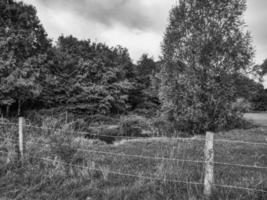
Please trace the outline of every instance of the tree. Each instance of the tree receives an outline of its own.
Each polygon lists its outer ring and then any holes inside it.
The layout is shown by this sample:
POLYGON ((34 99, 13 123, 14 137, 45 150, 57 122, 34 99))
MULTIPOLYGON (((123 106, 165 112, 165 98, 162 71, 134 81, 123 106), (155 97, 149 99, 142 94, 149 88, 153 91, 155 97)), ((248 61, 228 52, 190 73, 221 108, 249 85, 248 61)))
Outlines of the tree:
POLYGON ((137 63, 136 70, 136 74, 138 81, 144 85, 144 87, 149 88, 147 87, 151 86, 151 81, 154 71, 155 73, 156 67, 156 63, 153 58, 148 56, 147 54, 143 54, 140 59, 137 63))
POLYGON ((242 74, 241 74, 238 76, 233 77, 235 81, 236 93, 236 98, 243 98, 249 101, 252 101, 258 94, 264 90, 264 86, 260 83, 242 74))
POLYGON ((159 104, 158 95, 157 97, 158 91, 155 89, 154 84, 155 76, 157 72, 157 62, 154 61, 153 57, 149 57, 149 55, 147 54, 143 54, 137 62, 137 64, 135 67, 135 79, 134 81, 135 87, 131 94, 131 105, 132 103, 134 109, 139 109, 148 111, 153 109, 158 108, 159 104))
POLYGON ((261 78, 267 74, 267 59, 265 59, 263 63, 260 65, 256 65, 254 68, 254 70, 256 70, 258 74, 261 78))
POLYGON ((251 60, 253 56, 253 49, 251 45, 251 38, 249 33, 243 31, 244 23, 242 17, 246 7, 246 0, 180 0, 179 4, 170 11, 170 21, 165 34, 164 42, 162 47, 163 57, 163 66, 161 72, 161 81, 160 98, 162 102, 162 108, 167 118, 173 122, 175 127, 179 130, 188 132, 193 134, 202 133, 208 130, 215 131, 228 127, 234 120, 240 117, 231 107, 236 95, 235 76, 250 70, 251 60))
POLYGON ((56 107, 61 106, 70 111, 82 114, 94 114, 98 113, 105 114, 114 114, 125 112, 129 109, 129 91, 133 87, 131 82, 133 70, 133 66, 127 50, 121 47, 111 48, 102 43, 93 43, 89 40, 79 40, 72 36, 60 36, 54 49, 54 57, 52 58, 53 62, 50 66, 49 75, 47 81, 45 82, 43 91, 40 97, 40 101, 47 107, 56 107))
POLYGON ((0 88, 1 96, 0 102, 2 107, 4 104, 8 109, 12 104, 16 103, 18 108, 18 116, 21 112, 21 107, 24 102, 35 98, 40 94, 41 90, 39 82, 44 76, 43 70, 41 65, 47 62, 47 50, 51 45, 44 30, 37 17, 35 8, 24 4, 24 3, 11 0, 4 0, 0 2, 0 70, 1 84, 0 88))

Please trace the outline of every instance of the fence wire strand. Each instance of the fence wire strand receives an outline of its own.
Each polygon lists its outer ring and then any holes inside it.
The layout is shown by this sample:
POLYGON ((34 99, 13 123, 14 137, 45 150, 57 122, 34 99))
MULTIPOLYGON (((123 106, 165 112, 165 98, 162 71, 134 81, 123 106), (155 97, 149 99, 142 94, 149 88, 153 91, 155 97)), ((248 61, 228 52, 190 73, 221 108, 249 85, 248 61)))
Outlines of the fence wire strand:
MULTIPOLYGON (((43 127, 28 125, 22 125, 25 127, 34 128, 44 130, 48 130, 61 132, 70 133, 75 133, 83 135, 89 135, 99 137, 119 138, 132 139, 139 139, 150 138, 148 137, 141 137, 123 136, 106 135, 100 134, 96 134, 84 131, 68 131, 60 129, 43 127)), ((240 140, 236 140, 218 139, 214 139, 214 142, 229 143, 233 143, 237 144, 238 143, 242 144, 255 145, 260 145, 267 146, 267 143, 265 142, 252 142, 240 140)), ((167 138, 171 140, 190 141, 205 141, 205 138, 194 137, 190 138, 173 137, 167 138)), ((19 125, 16 123, 0 123, 0 125, 19 125)))
MULTIPOLYGON (((84 135, 89 135, 99 137, 109 137, 118 138, 135 139, 139 139, 150 138, 148 137, 141 137, 123 136, 106 135, 100 134, 96 134, 84 131, 68 131, 60 129, 44 127, 35 126, 31 125, 22 125, 25 127, 34 128, 44 130, 48 130, 61 132, 70 133, 76 133, 84 135)), ((267 143, 265 142, 252 142, 240 140, 236 140, 218 139, 214 139, 214 142, 229 143, 236 143, 254 145, 266 145, 267 147, 267 143)), ((191 141, 205 141, 205 138, 200 138, 194 137, 190 138, 172 137, 168 138, 171 140, 172 140, 191 141)), ((18 125, 18 123, 0 123, 0 125, 18 125)))
MULTIPOLYGON (((153 160, 170 161, 178 162, 199 163, 205 164, 206 163, 210 163, 210 162, 207 161, 197 160, 182 159, 166 157, 160 157, 156 156, 154 157, 150 156, 134 155, 130 154, 114 153, 110 152, 93 150, 80 148, 77 148, 78 151, 86 152, 96 154, 101 154, 115 156, 119 157, 147 159, 153 160)), ((267 167, 263 166, 251 165, 239 164, 223 162, 215 162, 217 161, 213 162, 212 163, 218 165, 232 166, 246 168, 263 169, 267 169, 267 167)), ((46 146, 57 145, 57 143, 45 143, 28 141, 25 143, 30 144, 32 144, 46 146)), ((63 144, 64 146, 68 146, 68 144, 63 144)), ((13 139, 14 143, 16 143, 15 139, 14 141, 13 139)), ((5 139, 4 138, 4 137, 0 137, 1 138, 5 139)), ((8 138, 7 138, 9 140, 13 140, 8 138)))
MULTIPOLYGON (((172 179, 149 177, 150 176, 145 176, 133 174, 131 174, 119 172, 108 170, 109 174, 117 175, 121 176, 125 176, 135 178, 150 180, 165 182, 169 182, 176 183, 194 185, 204 185, 204 184, 199 182, 185 181, 180 181, 172 179)), ((267 193, 267 190, 255 189, 257 188, 242 187, 230 185, 214 184, 213 185, 213 186, 218 187, 230 189, 244 190, 252 192, 256 192, 267 193)), ((86 170, 93 171, 102 172, 102 170, 85 166, 77 165, 61 161, 57 161, 56 162, 66 166, 75 167, 82 169, 88 169, 86 170)), ((55 160, 54 160, 47 158, 38 157, 32 156, 26 156, 29 158, 37 159, 51 164, 55 163, 55 160)), ((2 153, 6 153, 8 152, 4 152, 0 151, 2 153)))
MULTIPOLYGON (((144 159, 159 160, 175 161, 180 162, 203 163, 207 163, 206 161, 194 160, 187 160, 172 158, 160 157, 156 157, 137 155, 124 154, 120 153, 116 153, 101 151, 92 150, 77 148, 78 151, 82 151, 90 153, 98 154, 102 154, 116 156, 127 157, 144 159)), ((164 179, 152 177, 133 174, 124 173, 113 171, 107 171, 111 174, 130 177, 150 180, 159 181, 187 184, 194 185, 202 185, 204 184, 199 182, 181 181, 170 179, 164 179)), ((73 131, 67 131, 59 129, 41 127, 29 125, 24 125, 24 127, 35 128, 43 130, 50 130, 55 131, 72 133, 85 134, 96 136, 120 138, 135 139, 144 139, 144 137, 137 137, 119 136, 103 135, 97 134, 93 134, 89 132, 73 131)), ((245 190, 252 192, 261 192, 266 193, 267 191, 254 188, 242 187, 230 185, 214 184, 212 186, 230 189, 245 190)), ((259 142, 251 142, 239 140, 215 139, 214 142, 230 143, 237 144, 237 143, 251 145, 267 145, 267 143, 259 142)), ((220 162, 212 162, 212 163, 220 165, 232 166, 248 168, 263 169, 267 169, 267 167, 254 165, 250 165, 236 164, 220 162)), ((92 168, 85 166, 76 165, 69 163, 61 161, 56 161, 64 165, 69 166, 86 169, 92 171, 103 171, 100 169, 92 168)), ((205 141, 205 138, 170 138, 170 141, 174 139, 184 141, 205 141)), ((54 163, 54 160, 48 158, 28 156, 30 158, 41 160, 45 162, 50 162, 54 163)), ((46 146, 52 145, 50 144, 40 143, 28 141, 27 144, 29 143, 46 146)), ((18 126, 18 123, 1 123, 0 121, 0 125, 13 125, 18 126)), ((4 137, 0 137, 0 138, 9 140, 15 143, 15 139, 4 137)), ((2 153, 9 153, 7 152, 0 151, 2 153)))

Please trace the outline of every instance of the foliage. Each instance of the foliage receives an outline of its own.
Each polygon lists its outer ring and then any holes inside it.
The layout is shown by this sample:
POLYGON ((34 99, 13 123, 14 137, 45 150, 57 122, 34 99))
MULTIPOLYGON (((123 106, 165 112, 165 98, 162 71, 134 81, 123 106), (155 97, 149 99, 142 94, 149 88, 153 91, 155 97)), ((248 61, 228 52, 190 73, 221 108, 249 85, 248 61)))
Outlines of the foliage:
POLYGON ((143 54, 140 59, 137 63, 136 70, 136 77, 139 82, 143 84, 145 88, 149 88, 147 87, 151 86, 151 81, 154 71, 155 73, 156 67, 156 63, 153 58, 148 56, 148 54, 143 54))
POLYGON ((147 119, 143 117, 134 115, 129 115, 131 116, 123 117, 122 116, 121 121, 119 126, 120 130, 120 135, 124 136, 137 137, 146 137, 149 135, 143 134, 142 133, 143 131, 141 130, 149 130, 149 125, 147 119))
MULTIPOLYGON (((72 199, 70 200, 91 199, 103 200, 110 199, 158 199, 162 200, 177 199, 185 200, 192 199, 204 199, 202 186, 183 183, 176 183, 167 180, 189 182, 203 182, 203 165, 185 162, 173 162, 165 159, 153 160, 123 156, 112 156, 107 154, 79 151, 79 155, 73 157, 80 158, 80 161, 75 161, 71 171, 76 173, 65 174, 65 167, 50 149, 43 145, 35 145, 29 142, 25 154, 24 164, 19 168, 12 162, 6 163, 6 154, 0 153, 0 177, 1 199, 48 199, 72 199), (137 177, 117 175, 111 172, 130 174, 137 177), (137 178, 143 176, 149 176, 157 180, 150 180, 143 178, 137 178)), ((113 146, 107 145, 95 146, 80 138, 73 138, 73 145, 78 146, 82 146, 89 151, 99 151, 129 155, 137 155, 175 159, 199 160, 203 155, 203 142, 199 141, 183 142, 171 139, 126 142, 121 145, 113 146)), ((266 178, 267 174, 257 170, 246 169, 233 166, 225 166, 217 165, 215 172, 215 180, 218 185, 232 185, 240 187, 247 187, 262 190, 266 190, 267 185, 266 178)), ((259 166, 263 166, 266 162, 266 149, 255 145, 235 145, 227 143, 216 145, 216 158, 221 162, 235 161, 235 163, 258 163, 259 166)), ((228 188, 224 188, 217 186, 214 191, 212 199, 231 200, 249 200, 256 199, 261 200, 266 199, 266 193, 228 188)), ((263 141, 266 136, 266 128, 256 128, 248 130, 234 130, 230 132, 224 132, 217 135, 218 139, 226 139, 259 142, 263 141)), ((6 146, 11 153, 14 146, 6 146)), ((8 130, 3 134, 12 134, 8 130)), ((38 142, 44 143, 37 137, 38 142)), ((43 136, 41 133, 37 136, 43 136)))
POLYGON ((12 0, 5 0, 0 2, 0 75, 1 79, 0 96, 0 106, 9 106, 16 102, 18 106, 18 114, 20 114, 20 108, 22 103, 28 100, 36 98, 40 94, 41 90, 40 81, 43 77, 43 69, 39 66, 47 62, 47 50, 50 46, 50 42, 47 38, 45 31, 40 23, 39 19, 37 17, 35 8, 31 6, 26 5, 21 2, 17 2, 12 0))
POLYGON ((262 64, 258 65, 256 65, 254 66, 254 70, 256 70, 256 71, 260 77, 262 77, 266 75, 267 73, 267 59, 265 59, 262 64))
POLYGON ((243 102, 240 102, 243 108, 247 107, 245 110, 241 108, 241 111, 246 111, 250 110, 257 111, 264 111, 267 109, 267 105, 266 90, 264 90, 264 86, 259 82, 257 82, 252 79, 248 78, 248 77, 241 74, 242 75, 236 76, 234 78, 235 80, 236 94, 237 101, 236 102, 242 98, 243 102))
POLYGON ((129 92, 134 86, 131 82, 132 74, 132 63, 128 54, 127 50, 122 48, 122 47, 110 48, 101 43, 93 43, 89 40, 79 40, 71 36, 66 37, 62 36, 58 39, 57 45, 54 49, 54 60, 53 65, 50 66, 50 79, 46 81, 44 91, 39 99, 47 107, 63 105, 67 110, 78 113, 97 114, 95 113, 105 114, 126 112, 131 107, 128 102, 129 92))
POLYGON ((235 101, 236 93, 235 77, 250 70, 251 59, 253 55, 253 50, 250 44, 251 40, 250 34, 243 31, 244 24, 242 16, 246 8, 246 1, 233 0, 235 1, 185 0, 187 1, 180 1, 180 4, 172 9, 170 13, 170 21, 165 35, 163 47, 163 64, 161 72, 161 81, 160 96, 163 111, 179 130, 192 133, 192 134, 203 133, 208 130, 215 131, 222 129, 228 126, 231 120, 239 117, 238 113, 231 108, 231 104, 235 101))
POLYGON ((236 89, 236 93, 235 93, 237 98, 242 98, 246 99, 250 101, 258 95, 264 88, 264 86, 260 83, 259 83, 252 79, 242 74, 240 74, 234 77, 233 78, 235 82, 234 82, 236 89))
POLYGON ((267 111, 267 89, 263 89, 261 90, 257 93, 257 94, 252 100, 253 106, 253 110, 258 111, 267 111))
MULTIPOLYGON (((259 111, 266 111, 267 109, 267 90, 262 87, 261 90, 257 90, 257 92, 256 96, 253 97, 253 102, 254 110, 259 111)), ((263 77, 266 76, 267 72, 267 59, 265 59, 263 63, 260 65, 258 65, 254 66, 254 70, 256 71, 258 76, 260 77, 260 81, 263 81, 263 77)))
POLYGON ((234 102, 232 104, 232 109, 235 110, 245 113, 251 111, 252 107, 251 103, 247 100, 243 98, 239 98, 234 102))
POLYGON ((148 110, 158 109, 159 106, 158 91, 154 86, 155 78, 155 76, 158 70, 157 67, 158 67, 157 62, 155 62, 153 58, 148 56, 147 54, 143 54, 135 67, 135 89, 131 91, 130 96, 131 101, 130 102, 134 109, 135 110, 145 109, 148 110))
POLYGON ((182 133, 177 132, 177 131, 174 126, 174 124, 170 122, 170 120, 163 115, 159 117, 153 119, 152 124, 153 135, 162 137, 166 136, 164 137, 182 136, 183 136, 182 133))
MULTIPOLYGON (((71 135, 69 134, 63 130, 61 131, 56 132, 55 134, 51 135, 50 140, 50 146, 52 155, 54 155, 60 159, 62 161, 71 165, 75 164, 76 159, 78 159, 74 156, 76 155, 78 151, 77 149, 78 147, 74 145, 73 146, 72 140, 73 142, 73 137, 69 136, 71 135)), ((64 166, 66 175, 69 176, 71 172, 71 167, 69 166, 64 166)))
POLYGON ((38 108, 63 107, 67 110, 81 114, 85 113, 90 114, 102 113, 100 114, 123 113, 133 108, 129 99, 130 92, 135 89, 133 81, 135 76, 132 62, 126 49, 119 46, 111 48, 102 43, 93 43, 89 40, 80 40, 71 36, 59 36, 56 46, 52 47, 43 28, 36 15, 36 10, 31 6, 26 5, 21 2, 9 1, 5 0, 0 2, 0 20, 1 24, 0 35, 0 47, 1 51, 0 60, 0 75, 1 79, 0 96, 0 106, 6 106, 8 110, 10 106, 15 105, 18 107, 18 114, 20 114, 21 105, 24 103, 33 107, 38 105, 38 108))

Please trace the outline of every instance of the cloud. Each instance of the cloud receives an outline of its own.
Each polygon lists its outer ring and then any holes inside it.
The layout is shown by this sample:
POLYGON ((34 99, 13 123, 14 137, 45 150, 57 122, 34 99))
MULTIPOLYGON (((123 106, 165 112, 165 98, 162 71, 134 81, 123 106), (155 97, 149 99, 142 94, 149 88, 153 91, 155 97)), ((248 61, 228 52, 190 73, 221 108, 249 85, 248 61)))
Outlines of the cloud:
MULTIPOLYGON (((51 38, 56 38, 62 33, 66 35, 71 34, 79 38, 84 39, 88 38, 104 42, 111 45, 118 44, 122 45, 128 48, 135 60, 139 55, 141 50, 145 50, 156 57, 160 54, 160 43, 163 37, 164 32, 168 22, 168 14, 171 7, 178 0, 23 0, 24 2, 32 4, 37 7, 38 15, 51 38)), ((267 26, 267 15, 266 11, 267 7, 267 0, 248 0, 248 9, 245 16, 246 21, 248 24, 248 30, 252 33, 254 45, 256 50, 256 54, 255 63, 261 63, 267 56, 267 29, 264 28, 267 26)))
POLYGON ((152 31, 132 31, 124 27, 118 26, 117 26, 112 29, 106 31, 100 34, 100 37, 110 45, 114 46, 118 44, 120 44, 123 46, 128 48, 131 56, 135 61, 138 60, 143 53, 148 53, 149 55, 153 55, 155 59, 158 59, 158 57, 160 50, 160 44, 162 40, 162 35, 156 33, 152 31))
MULTIPOLYGON (((147 30, 161 31, 164 26, 166 22, 166 14, 170 8, 169 4, 164 1, 160 0, 78 0, 36 0, 34 4, 38 3, 39 4, 47 8, 51 8, 55 10, 63 10, 66 12, 72 13, 89 21, 93 21, 109 27, 119 24, 127 27, 132 29, 147 30)), ((25 2, 30 1, 28 0, 24 0, 25 2)), ((168 1, 172 3, 172 0, 168 1)))
POLYGON ((34 5, 37 9, 38 16, 48 33, 49 37, 56 40, 58 36, 62 34, 67 35, 73 35, 81 39, 90 39, 94 41, 104 42, 112 46, 121 45, 129 49, 130 54, 134 61, 138 60, 143 53, 148 53, 157 59, 160 53, 160 43, 161 43, 167 22, 169 10, 174 0, 169 0, 165 1, 159 0, 81 0, 77 1, 73 0, 22 0, 26 3, 34 5))
MULTIPOLYGON (((90 39, 94 41, 104 42, 111 46, 121 45, 129 49, 130 55, 135 61, 140 57, 142 53, 148 53, 156 58, 160 55, 160 44, 163 38, 163 34, 167 25, 169 11, 173 4, 178 0, 21 0, 27 3, 34 5, 37 9, 37 13, 49 36, 55 39, 62 34, 67 35, 71 34, 81 39, 90 39)), ((253 42, 256 52, 255 62, 260 65, 263 60, 267 58, 267 29, 264 28, 267 26, 267 0, 248 0, 248 9, 245 15, 245 19, 248 25, 248 29, 251 33, 253 37, 253 42)), ((264 85, 267 87, 267 77, 264 85)))
POLYGON ((267 58, 267 29, 264 28, 267 26, 267 20, 266 22, 267 15, 266 11, 267 7, 267 1, 265 0, 248 0, 248 8, 245 17, 245 19, 248 25, 248 30, 250 31, 253 38, 253 43, 255 47, 256 53, 255 62, 259 64, 260 64, 264 61, 263 60, 267 58))

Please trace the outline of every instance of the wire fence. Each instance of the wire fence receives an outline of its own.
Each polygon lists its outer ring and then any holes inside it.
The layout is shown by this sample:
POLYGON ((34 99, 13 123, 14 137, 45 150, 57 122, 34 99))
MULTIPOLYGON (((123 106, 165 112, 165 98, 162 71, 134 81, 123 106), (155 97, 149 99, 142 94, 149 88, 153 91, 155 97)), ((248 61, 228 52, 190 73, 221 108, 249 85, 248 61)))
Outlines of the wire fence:
MULTIPOLYGON (((110 174, 122 176, 126 176, 134 178, 151 180, 165 182, 180 183, 184 184, 197 185, 203 185, 205 184, 200 182, 180 181, 172 179, 168 179, 164 178, 165 179, 140 175, 134 174, 129 174, 120 172, 112 171, 109 170, 108 173, 110 174)), ((214 184, 214 186, 224 188, 231 189, 246 190, 252 192, 259 192, 266 193, 267 191, 267 190, 255 189, 256 188, 241 187, 229 185, 214 184)), ((62 164, 62 165, 84 169, 92 171, 102 172, 102 169, 91 168, 86 166, 77 165, 60 161, 56 161, 58 163, 62 164)), ((30 156, 26 156, 29 158, 37 159, 52 164, 56 162, 54 160, 47 158, 38 157, 30 156)), ((0 151, 0 153, 7 153, 5 152, 4 152, 0 151)))
MULTIPOLYGON (((136 155, 130 154, 116 153, 101 151, 84 149, 82 148, 77 148, 78 151, 87 152, 87 153, 96 154, 101 154, 114 156, 119 157, 121 157, 136 158, 154 160, 169 161, 183 162, 196 163, 207 163, 207 161, 201 160, 191 160, 172 158, 165 157, 149 156, 136 155)), ((220 165, 232 166, 239 167, 247 168, 262 169, 267 169, 267 166, 247 165, 231 163, 218 162, 214 161, 213 164, 220 165)), ((56 145, 59 143, 47 143, 37 142, 27 141, 26 144, 32 144, 50 147, 52 145, 56 145)), ((0 139, 4 139, 9 140, 15 145, 17 142, 16 140, 9 138, 4 137, 0 137, 0 139)), ((69 144, 62 144, 66 146, 69 144)))
MULTIPOLYGON (((84 131, 77 131, 73 130, 71 131, 60 129, 54 128, 42 127, 30 125, 23 125, 23 127, 36 128, 36 129, 53 131, 56 132, 61 132, 73 134, 75 133, 82 136, 86 135, 97 136, 109 137, 113 138, 126 139, 124 140, 131 139, 143 139, 147 137, 136 137, 132 136, 114 135, 97 134, 93 133, 84 131)), ((221 139, 214 139, 214 142, 221 143, 239 144, 256 145, 260 145, 267 146, 267 142, 255 142, 239 140, 221 139)), ((189 138, 175 137, 166 137, 166 138, 171 140, 188 141, 204 141, 207 140, 203 137, 193 137, 189 138)), ((17 123, 1 123, 0 121, 0 125, 13 125, 17 126, 19 124, 17 123)), ((164 137, 161 138, 164 139, 164 137)))
MULTIPOLYGON (((100 154, 105 156, 118 157, 130 159, 136 159, 149 160, 163 162, 174 162, 179 163, 198 164, 204 166, 207 164, 219 165, 232 167, 259 170, 267 170, 267 166, 264 166, 257 164, 252 165, 235 163, 214 161, 210 161, 205 159, 183 159, 174 157, 173 155, 169 157, 163 156, 154 156, 135 154, 125 153, 119 152, 105 151, 97 149, 88 149, 88 147, 82 146, 75 149, 80 152, 85 152, 91 155, 98 155, 100 154)), ((133 177, 134 178, 151 180, 158 181, 178 183, 193 185, 205 185, 202 181, 187 181, 165 178, 160 178, 154 177, 150 175, 141 175, 130 173, 122 172, 114 170, 108 170, 108 173, 113 175, 133 177)), ((29 128, 38 129, 42 131, 52 131, 52 133, 56 132, 60 133, 61 132, 74 134, 77 136, 82 136, 86 135, 99 136, 99 134, 95 134, 90 132, 70 131, 66 130, 28 125, 23 124, 23 128, 29 128)), ((214 139, 214 143, 226 143, 231 145, 236 144, 249 145, 253 145, 260 146, 264 148, 267 146, 267 142, 257 142, 237 140, 223 139, 214 139)), ((241 190, 245 190, 249 192, 258 192, 267 193, 267 190, 249 187, 244 187, 238 186, 213 183, 213 187, 232 189, 241 190)), ((193 142, 197 143, 206 141, 205 137, 197 137, 187 138, 174 137, 170 138, 161 138, 162 140, 166 139, 168 141, 166 143, 175 141, 192 143, 193 142)), ((41 148, 50 148, 54 145, 55 147, 59 143, 49 141, 49 143, 34 141, 24 141, 24 145, 27 146, 35 145, 41 148)), ((117 139, 130 141, 135 140, 149 140, 150 138, 126 136, 110 135, 100 135, 106 137, 113 137, 117 139)), ((0 143, 7 140, 14 145, 18 145, 18 137, 16 131, 16 129, 12 138, 12 134, 9 134, 9 137, 0 135, 0 143)), ((63 160, 57 160, 57 162, 63 165, 68 166, 94 171, 101 171, 103 170, 85 166, 79 165, 62 161, 63 160)), ((27 153, 26 152, 25 157, 39 160, 50 164, 56 161, 52 159, 47 157, 38 156, 34 156, 27 153)), ((6 126, 12 126, 16 127, 19 125, 16 123, 5 123, 1 122, 0 127, 8 128, 6 126)), ((1 154, 6 154, 9 152, 0 151, 1 154)), ((68 146, 70 144, 60 144, 64 146, 68 146)), ((113 150, 115 147, 112 147, 113 150)))

